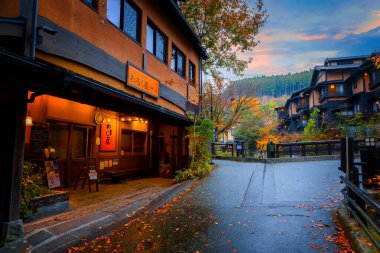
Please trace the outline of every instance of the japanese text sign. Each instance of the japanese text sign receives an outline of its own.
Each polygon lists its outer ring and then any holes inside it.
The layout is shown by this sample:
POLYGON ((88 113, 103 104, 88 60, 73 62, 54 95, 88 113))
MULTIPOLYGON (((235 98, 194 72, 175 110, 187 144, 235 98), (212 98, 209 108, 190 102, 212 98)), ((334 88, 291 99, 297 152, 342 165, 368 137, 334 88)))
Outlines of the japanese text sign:
POLYGON ((101 126, 100 133, 100 151, 116 151, 116 120, 114 119, 111 119, 104 121, 101 126))
POLYGON ((129 63, 127 66, 127 85, 134 88, 139 90, 147 94, 157 98, 159 97, 159 89, 160 83, 158 80, 129 63))

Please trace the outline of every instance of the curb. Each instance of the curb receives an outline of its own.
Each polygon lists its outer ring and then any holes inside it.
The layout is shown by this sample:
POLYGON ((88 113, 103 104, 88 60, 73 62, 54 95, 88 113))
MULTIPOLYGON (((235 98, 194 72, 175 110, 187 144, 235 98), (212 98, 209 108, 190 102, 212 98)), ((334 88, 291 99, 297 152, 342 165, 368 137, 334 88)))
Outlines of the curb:
POLYGON ((337 211, 337 216, 339 220, 342 225, 345 232, 348 237, 352 247, 354 248, 355 252, 364 253, 374 253, 379 252, 377 248, 374 244, 370 245, 365 242, 371 242, 371 240, 366 233, 366 232, 360 229, 356 229, 356 227, 360 225, 356 222, 354 218, 350 217, 350 215, 346 208, 344 206, 340 206, 337 211))
POLYGON ((323 155, 319 156, 308 156, 298 157, 278 158, 262 158, 242 157, 229 157, 217 156, 213 156, 213 159, 220 160, 228 160, 238 162, 247 162, 268 163, 277 163, 298 162, 316 161, 333 160, 338 160, 340 159, 340 155, 323 155))
POLYGON ((135 219, 144 214, 152 215, 154 211, 161 207, 168 202, 194 184, 197 180, 189 180, 176 185, 164 191, 159 195, 147 203, 144 199, 138 201, 115 213, 104 212, 104 216, 95 220, 88 222, 85 224, 78 224, 78 226, 75 230, 68 231, 61 235, 51 239, 52 240, 35 246, 28 252, 35 253, 41 253, 50 252, 54 253, 67 252, 67 247, 79 246, 83 245, 83 238, 89 241, 101 236, 108 234, 114 230, 135 219))

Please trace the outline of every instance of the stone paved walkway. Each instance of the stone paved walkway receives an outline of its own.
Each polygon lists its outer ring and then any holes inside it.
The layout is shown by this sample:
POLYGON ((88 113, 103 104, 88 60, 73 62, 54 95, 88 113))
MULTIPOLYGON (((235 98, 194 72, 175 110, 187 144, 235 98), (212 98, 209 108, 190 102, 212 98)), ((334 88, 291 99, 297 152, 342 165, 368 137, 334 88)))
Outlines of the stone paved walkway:
POLYGON ((76 190, 69 190, 70 198, 70 211, 31 222, 25 224, 24 228, 30 252, 64 252, 67 247, 80 242, 81 238, 94 238, 106 234, 117 227, 121 226, 138 215, 148 210, 153 210, 158 207, 193 183, 193 181, 189 181, 182 184, 173 184, 172 179, 158 178, 148 178, 123 181, 117 184, 100 184, 98 192, 89 193, 87 188, 76 190))

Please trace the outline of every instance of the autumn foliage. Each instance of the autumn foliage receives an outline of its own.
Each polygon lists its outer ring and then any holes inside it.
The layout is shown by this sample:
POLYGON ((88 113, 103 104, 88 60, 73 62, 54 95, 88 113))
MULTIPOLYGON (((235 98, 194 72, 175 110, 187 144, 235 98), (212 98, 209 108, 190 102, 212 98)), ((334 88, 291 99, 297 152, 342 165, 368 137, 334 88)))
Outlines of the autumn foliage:
POLYGON ((258 0, 253 9, 245 0, 187 0, 180 5, 183 13, 198 36, 207 52, 208 57, 203 64, 203 69, 207 74, 211 74, 214 78, 221 75, 219 69, 223 68, 240 75, 247 67, 251 59, 246 60, 238 58, 238 53, 243 53, 253 49, 258 43, 256 36, 266 20, 267 16, 262 0, 258 0))

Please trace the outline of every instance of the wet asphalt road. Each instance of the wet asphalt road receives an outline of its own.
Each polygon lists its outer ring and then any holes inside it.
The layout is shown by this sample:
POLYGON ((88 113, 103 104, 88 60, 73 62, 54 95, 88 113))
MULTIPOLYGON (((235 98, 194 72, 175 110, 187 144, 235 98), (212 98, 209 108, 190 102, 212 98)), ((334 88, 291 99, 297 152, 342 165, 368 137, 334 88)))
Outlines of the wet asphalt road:
POLYGON ((335 231, 334 217, 333 212, 340 203, 340 188, 339 177, 342 173, 337 169, 339 161, 298 162, 294 163, 264 164, 258 163, 242 163, 226 161, 215 161, 219 166, 211 175, 197 183, 190 191, 176 198, 170 203, 151 215, 135 220, 107 236, 99 238, 91 242, 86 242, 86 248, 78 248, 87 252, 157 252, 290 252, 335 252, 341 248, 333 242, 327 240, 335 231), (144 242, 152 248, 142 250, 140 242, 144 242))

